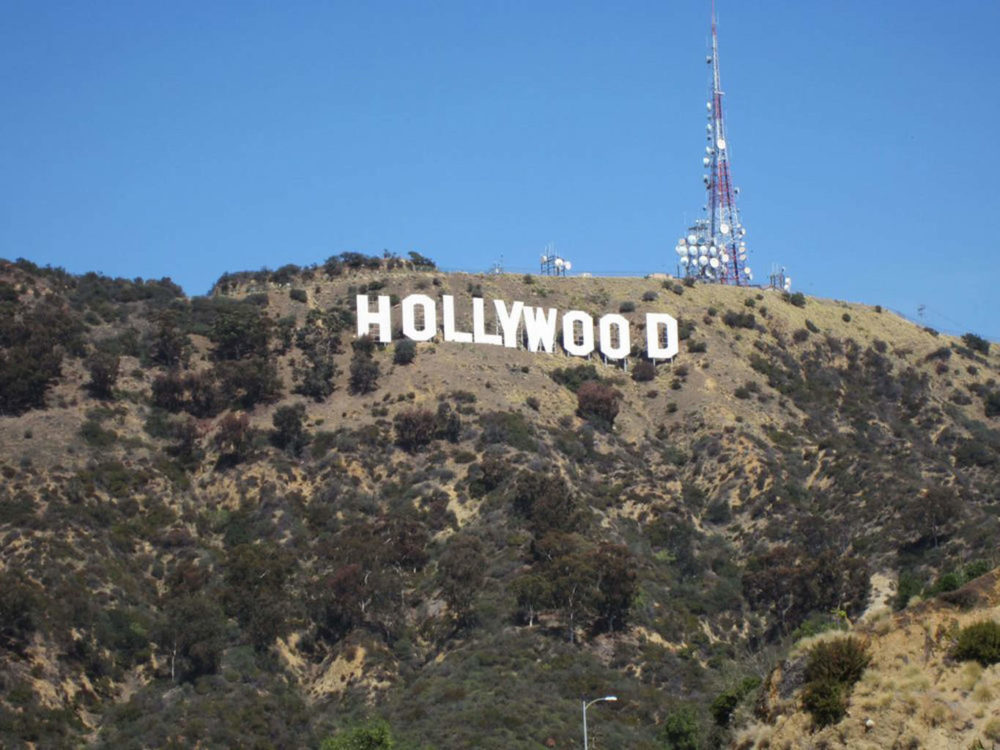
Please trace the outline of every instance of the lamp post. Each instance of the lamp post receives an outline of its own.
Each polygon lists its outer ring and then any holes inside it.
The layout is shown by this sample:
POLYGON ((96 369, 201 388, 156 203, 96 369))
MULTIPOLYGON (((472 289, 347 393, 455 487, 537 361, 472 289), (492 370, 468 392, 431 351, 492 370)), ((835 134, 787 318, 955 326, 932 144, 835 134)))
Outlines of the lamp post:
POLYGON ((582 701, 583 727, 584 750, 588 750, 587 714, 586 713, 588 708, 592 705, 599 702, 614 702, 618 700, 616 696, 606 696, 589 701, 591 702, 582 701))

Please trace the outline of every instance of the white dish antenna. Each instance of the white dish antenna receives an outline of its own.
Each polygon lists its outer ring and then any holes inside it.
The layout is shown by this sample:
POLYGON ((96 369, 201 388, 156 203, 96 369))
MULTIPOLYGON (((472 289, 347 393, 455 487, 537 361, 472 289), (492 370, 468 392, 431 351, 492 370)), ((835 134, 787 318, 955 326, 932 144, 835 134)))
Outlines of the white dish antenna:
POLYGON ((689 246, 687 251, 689 256, 693 258, 697 256, 698 254, 698 248, 695 246, 689 246))
POLYGON ((540 259, 541 263, 546 263, 548 260, 548 256, 546 255, 542 255, 540 259))
POLYGON ((717 269, 719 266, 719 262, 717 258, 713 257, 709 259, 709 265, 710 265, 712 269, 717 269))
POLYGON ((704 255, 700 255, 698 259, 699 264, 703 267, 707 265, 709 261, 708 257, 704 255))
POLYGON ((724 252, 720 255, 720 259, 723 264, 728 263, 730 259, 729 255, 724 252))
POLYGON ((726 144, 725 139, 721 138, 720 137, 717 141, 717 145, 720 150, 725 150, 726 148, 726 144))
POLYGON ((720 230, 722 234, 726 235, 729 234, 730 230, 730 226, 726 223, 722 223, 720 226, 720 230))
POLYGON ((693 245, 697 244, 697 239, 696 235, 692 234, 687 236, 687 242, 689 245, 693 245))
POLYGON ((681 265, 686 267, 688 266, 690 262, 687 256, 683 256, 685 257, 681 257, 679 261, 681 265))
POLYGON ((564 265, 564 269, 568 271, 572 269, 572 263, 569 261, 565 261, 564 265))
POLYGON ((708 166, 710 165, 710 158, 707 156, 703 158, 703 166, 707 167, 708 166))
POLYGON ((560 258, 556 258, 555 262, 555 266, 558 268, 562 268, 564 265, 564 260, 560 258))

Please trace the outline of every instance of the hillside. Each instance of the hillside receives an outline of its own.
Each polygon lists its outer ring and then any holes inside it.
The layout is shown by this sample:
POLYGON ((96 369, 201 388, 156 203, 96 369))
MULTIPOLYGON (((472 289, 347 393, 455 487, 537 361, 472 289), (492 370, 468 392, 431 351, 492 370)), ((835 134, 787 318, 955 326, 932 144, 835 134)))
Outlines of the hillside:
MULTIPOLYGON (((0 745, 14 747, 308 747, 365 722, 385 721, 400 748, 568 748, 580 746, 580 698, 614 694, 620 700, 591 707, 591 747, 835 746, 855 736, 848 723, 875 711, 876 729, 926 737, 928 703, 912 689, 912 713, 879 703, 891 679, 938 685, 953 632, 903 677, 863 677, 843 724, 817 731, 792 704, 768 709, 768 690, 799 639, 846 626, 904 640, 938 628, 945 597, 996 566, 1000 523, 1000 350, 979 338, 943 336, 874 307, 763 290, 680 284, 677 280, 444 274, 418 255, 412 261, 345 254, 318 266, 226 275, 208 297, 186 298, 171 282, 111 279, 0 261, 0 745), (670 313, 680 321, 681 351, 673 362, 648 365, 637 348, 627 365, 480 344, 355 340, 355 294, 455 296, 460 326, 471 331, 471 297, 629 318, 637 344, 646 312, 670 313)), ((993 666, 964 694, 948 693, 948 710, 962 718, 996 706, 993 666)), ((997 615, 995 597, 962 598, 960 620, 997 615)), ((941 738, 971 742, 982 721, 941 738)), ((966 667, 949 664, 946 691, 966 667)))

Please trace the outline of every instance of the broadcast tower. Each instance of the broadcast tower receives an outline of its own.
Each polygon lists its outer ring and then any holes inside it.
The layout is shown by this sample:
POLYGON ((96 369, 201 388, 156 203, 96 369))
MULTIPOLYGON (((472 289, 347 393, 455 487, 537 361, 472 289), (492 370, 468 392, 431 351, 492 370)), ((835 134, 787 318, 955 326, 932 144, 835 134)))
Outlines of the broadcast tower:
POLYGON ((739 190, 732 181, 722 102, 723 94, 720 79, 716 14, 713 0, 711 14, 712 52, 706 61, 711 67, 711 99, 707 104, 707 142, 703 164, 708 173, 702 176, 707 190, 707 205, 702 209, 708 214, 688 228, 687 235, 679 240, 676 247, 681 275, 701 280, 733 285, 748 285, 753 279, 751 270, 747 264, 746 231, 742 224, 736 201, 739 190))

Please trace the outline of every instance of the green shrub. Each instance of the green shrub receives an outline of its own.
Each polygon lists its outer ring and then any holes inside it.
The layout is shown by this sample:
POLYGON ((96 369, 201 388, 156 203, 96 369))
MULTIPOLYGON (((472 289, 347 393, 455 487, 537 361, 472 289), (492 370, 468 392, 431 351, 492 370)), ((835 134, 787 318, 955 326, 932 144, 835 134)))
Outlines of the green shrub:
POLYGON ((848 693, 848 688, 843 683, 828 680, 807 683, 802 696, 803 706, 812 716, 816 724, 821 727, 839 722, 846 714, 848 693))
POLYGON ((806 304, 806 298, 802 292, 796 292, 792 294, 785 293, 783 297, 784 300, 797 307, 804 308, 806 304))
POLYGON ((620 313, 631 313, 635 311, 636 307, 635 303, 631 301, 625 301, 620 303, 619 310, 620 313))
POLYGON ((377 720, 338 733, 324 740, 320 746, 320 750, 391 750, 396 744, 389 725, 385 721, 377 720))
POLYGON ((409 339, 404 339, 399 341, 395 344, 393 362, 400 365, 406 365, 412 363, 415 358, 416 352, 416 346, 415 342, 409 339))
POLYGON ((987 620, 964 627, 959 633, 954 653, 955 657, 960 660, 975 660, 985 667, 1000 662, 1000 624, 994 621, 987 620))
POLYGON ((854 635, 818 643, 809 651, 805 671, 806 684, 802 697, 804 707, 810 712, 817 726, 825 726, 838 722, 846 713, 847 703, 852 687, 861 677, 870 662, 867 645, 854 635))
POLYGON ((967 333, 962 336, 962 340, 968 348, 988 356, 991 342, 973 333, 967 333))
POLYGON ((308 298, 305 289, 295 288, 290 290, 289 295, 292 300, 302 303, 306 303, 308 298))

